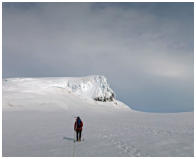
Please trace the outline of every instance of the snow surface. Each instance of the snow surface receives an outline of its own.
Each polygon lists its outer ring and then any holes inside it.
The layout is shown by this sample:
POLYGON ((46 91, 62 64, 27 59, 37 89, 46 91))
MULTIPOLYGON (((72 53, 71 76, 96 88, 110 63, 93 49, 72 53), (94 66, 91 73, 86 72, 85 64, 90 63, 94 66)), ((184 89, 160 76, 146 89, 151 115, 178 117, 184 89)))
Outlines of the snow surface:
POLYGON ((160 114, 156 113, 148 113, 135 111, 120 101, 115 100, 111 102, 103 102, 92 100, 98 96, 110 96, 113 92, 109 86, 105 77, 101 76, 90 76, 81 78, 15 78, 3 79, 3 130, 2 134, 3 144, 2 150, 4 156, 26 157, 43 156, 97 156, 166 156, 193 156, 194 148, 194 143, 193 112, 181 113, 160 114), (74 130, 73 132, 74 117, 79 115, 84 123, 84 127, 82 135, 84 140, 80 143, 74 143, 74 130))

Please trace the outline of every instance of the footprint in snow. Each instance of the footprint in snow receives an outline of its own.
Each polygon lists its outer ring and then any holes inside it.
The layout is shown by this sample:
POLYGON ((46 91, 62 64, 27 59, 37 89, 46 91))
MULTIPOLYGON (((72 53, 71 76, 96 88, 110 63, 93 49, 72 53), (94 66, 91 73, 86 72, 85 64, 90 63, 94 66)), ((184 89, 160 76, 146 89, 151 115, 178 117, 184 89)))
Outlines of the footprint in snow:
POLYGON ((115 135, 109 135, 109 139, 108 137, 110 143, 119 149, 127 154, 129 155, 127 156, 134 156, 138 157, 142 155, 141 154, 139 150, 133 145, 130 146, 121 141, 118 140, 115 135))

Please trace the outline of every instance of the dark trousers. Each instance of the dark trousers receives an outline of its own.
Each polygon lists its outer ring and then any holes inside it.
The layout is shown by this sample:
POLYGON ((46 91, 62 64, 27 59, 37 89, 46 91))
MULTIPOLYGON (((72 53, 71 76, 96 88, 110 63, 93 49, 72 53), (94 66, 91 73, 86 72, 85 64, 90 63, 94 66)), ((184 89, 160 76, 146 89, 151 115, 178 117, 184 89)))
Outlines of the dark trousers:
POLYGON ((81 130, 77 130, 79 131, 76 131, 76 137, 77 141, 80 140, 81 140, 81 135, 82 131, 81 130))

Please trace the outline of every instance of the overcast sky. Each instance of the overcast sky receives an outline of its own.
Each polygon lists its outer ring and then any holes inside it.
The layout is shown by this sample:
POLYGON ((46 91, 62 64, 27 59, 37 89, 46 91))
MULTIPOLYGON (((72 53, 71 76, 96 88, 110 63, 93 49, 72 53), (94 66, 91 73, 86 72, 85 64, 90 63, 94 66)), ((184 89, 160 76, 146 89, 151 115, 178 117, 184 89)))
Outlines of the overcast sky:
POLYGON ((152 112, 170 112, 193 111, 194 90, 193 85, 194 81, 193 77, 194 55, 194 16, 193 3, 3 3, 3 78, 14 77, 78 76, 95 75, 95 74, 104 75, 108 80, 112 89, 116 92, 117 98, 124 102, 133 108, 138 110, 152 112))

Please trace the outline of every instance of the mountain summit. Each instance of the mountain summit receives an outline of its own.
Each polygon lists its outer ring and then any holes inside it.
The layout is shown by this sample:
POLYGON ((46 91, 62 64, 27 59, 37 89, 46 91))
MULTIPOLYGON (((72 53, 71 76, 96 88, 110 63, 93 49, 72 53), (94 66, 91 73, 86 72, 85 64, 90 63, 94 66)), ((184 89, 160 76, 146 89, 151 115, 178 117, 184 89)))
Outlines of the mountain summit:
POLYGON ((3 80, 3 84, 4 88, 6 87, 15 88, 19 87, 22 88, 21 91, 28 90, 36 89, 37 90, 42 89, 47 89, 53 87, 61 88, 66 90, 77 95, 88 98, 91 98, 97 101, 102 101, 104 102, 109 101, 113 101, 114 99, 114 91, 112 90, 107 82, 107 79, 103 76, 97 75, 93 75, 95 76, 78 77, 74 77, 76 78, 71 77, 43 78, 13 78, 5 79, 3 80))
POLYGON ((97 106, 104 105, 109 107, 122 108, 127 108, 131 110, 128 106, 121 102, 116 100, 114 91, 110 87, 107 80, 104 76, 96 75, 91 76, 81 77, 58 77, 36 78, 11 78, 3 79, 3 107, 9 108, 23 108, 44 109, 44 107, 47 107, 46 111, 50 108, 66 108, 75 107, 76 102, 78 106, 82 102, 86 103, 90 102, 90 105, 95 107, 97 106))

